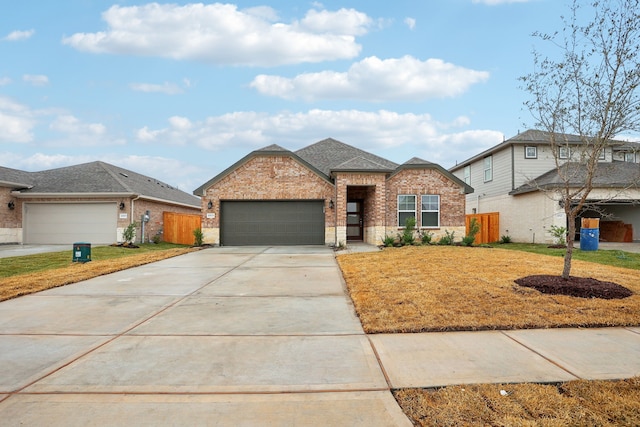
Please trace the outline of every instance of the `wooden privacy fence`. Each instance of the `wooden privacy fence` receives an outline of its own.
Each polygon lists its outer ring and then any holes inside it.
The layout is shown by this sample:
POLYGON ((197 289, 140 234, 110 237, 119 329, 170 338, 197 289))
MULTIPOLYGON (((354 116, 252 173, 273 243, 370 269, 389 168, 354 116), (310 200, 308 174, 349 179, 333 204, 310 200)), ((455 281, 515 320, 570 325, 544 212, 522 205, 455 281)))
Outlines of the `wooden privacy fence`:
POLYGON ((193 232, 196 229, 201 228, 201 216, 194 214, 184 214, 164 211, 163 214, 163 240, 166 242, 179 244, 194 245, 195 239, 193 232))
POLYGON ((466 215, 465 221, 466 225, 466 232, 468 235, 471 221, 474 217, 480 225, 480 231, 476 236, 474 244, 492 243, 500 240, 499 217, 499 212, 493 212, 489 213, 473 214, 466 215))

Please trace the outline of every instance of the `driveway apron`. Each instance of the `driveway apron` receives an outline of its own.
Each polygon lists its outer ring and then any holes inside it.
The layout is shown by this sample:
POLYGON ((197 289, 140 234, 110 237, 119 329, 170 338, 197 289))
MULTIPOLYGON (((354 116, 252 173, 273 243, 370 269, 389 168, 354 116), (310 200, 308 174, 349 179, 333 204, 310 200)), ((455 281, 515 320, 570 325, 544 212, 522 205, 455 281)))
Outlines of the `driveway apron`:
POLYGON ((411 426, 395 401, 370 342, 366 337, 352 307, 332 251, 323 247, 228 247, 208 249, 0 303, 0 425, 303 425, 411 426))

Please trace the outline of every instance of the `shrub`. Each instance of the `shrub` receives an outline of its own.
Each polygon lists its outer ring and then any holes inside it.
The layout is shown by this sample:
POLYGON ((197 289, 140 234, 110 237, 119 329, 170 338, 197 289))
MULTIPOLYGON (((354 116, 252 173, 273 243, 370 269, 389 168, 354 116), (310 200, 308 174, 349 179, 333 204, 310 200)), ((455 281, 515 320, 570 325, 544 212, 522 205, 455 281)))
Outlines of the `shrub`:
POLYGON ((415 238, 414 234, 416 222, 416 217, 408 217, 405 222, 405 227, 403 231, 399 235, 399 239, 402 245, 411 245, 415 243, 415 238))
POLYGON ((433 236, 433 233, 428 231, 422 231, 420 234, 421 243, 424 245, 426 245, 431 244, 433 236))
POLYGON ((203 244, 203 233, 201 229, 202 228, 197 228, 193 230, 193 234, 195 239, 194 244, 196 246, 202 246, 203 244))
POLYGON ((136 229, 138 226, 137 222, 134 221, 127 226, 123 232, 123 235, 124 243, 132 244, 136 234, 136 229))
POLYGON ((472 218, 470 222, 470 224, 469 231, 465 237, 463 237, 462 242, 465 246, 470 246, 474 243, 476 235, 480 232, 480 224, 477 220, 476 218, 472 218))
POLYGON ((395 238, 393 236, 385 235, 383 239, 382 240, 383 246, 387 247, 391 247, 394 246, 395 242, 395 238))
POLYGON ((502 235, 499 241, 502 244, 507 244, 512 242, 512 240, 510 236, 508 235, 502 235))
POLYGON ((564 245, 566 244, 566 240, 567 228, 565 227, 561 227, 553 225, 551 225, 550 230, 551 230, 551 234, 555 237, 557 246, 558 245, 564 245))
POLYGON ((153 236, 152 240, 154 244, 159 244, 162 240, 161 235, 159 234, 157 234, 153 236))
POLYGON ((455 230, 450 232, 447 230, 445 230, 445 235, 440 238, 438 242, 439 245, 453 245, 454 241, 455 230))

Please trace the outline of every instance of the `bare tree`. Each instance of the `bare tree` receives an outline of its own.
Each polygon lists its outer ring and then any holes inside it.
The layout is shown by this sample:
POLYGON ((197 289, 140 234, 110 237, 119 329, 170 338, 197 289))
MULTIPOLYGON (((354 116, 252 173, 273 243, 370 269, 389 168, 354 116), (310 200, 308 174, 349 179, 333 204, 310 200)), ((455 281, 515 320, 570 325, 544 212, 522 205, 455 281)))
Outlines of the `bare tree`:
POLYGON ((569 279, 575 236, 575 220, 584 206, 593 187, 593 181, 599 166, 599 159, 610 140, 621 134, 640 130, 640 58, 640 0, 592 0, 590 4, 580 0, 573 0, 568 17, 562 17, 563 30, 552 34, 534 33, 536 37, 552 48, 546 55, 534 49, 534 71, 520 78, 524 88, 532 97, 524 104, 533 115, 537 127, 550 133, 551 148, 555 157, 559 182, 555 190, 568 221, 567 245, 562 278, 569 279), (573 152, 568 160, 559 158, 561 149, 565 155, 573 152), (579 141, 570 141, 566 135, 576 135, 579 141))

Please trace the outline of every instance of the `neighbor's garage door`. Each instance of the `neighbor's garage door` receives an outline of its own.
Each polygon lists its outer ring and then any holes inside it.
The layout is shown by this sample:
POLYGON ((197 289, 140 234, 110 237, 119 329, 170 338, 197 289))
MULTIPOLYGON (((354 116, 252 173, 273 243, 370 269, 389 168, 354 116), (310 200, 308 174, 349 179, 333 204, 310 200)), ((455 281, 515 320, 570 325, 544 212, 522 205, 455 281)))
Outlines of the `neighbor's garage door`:
POLYGON ((321 199, 312 201, 222 201, 221 206, 221 231, 220 244, 230 246, 257 245, 324 245, 325 226, 324 221, 324 203, 321 199))
POLYGON ((117 238, 117 208, 115 203, 70 203, 66 204, 48 203, 25 203, 25 237, 24 242, 30 244, 66 244, 78 242, 86 242, 94 244, 110 244, 115 242, 117 238))

